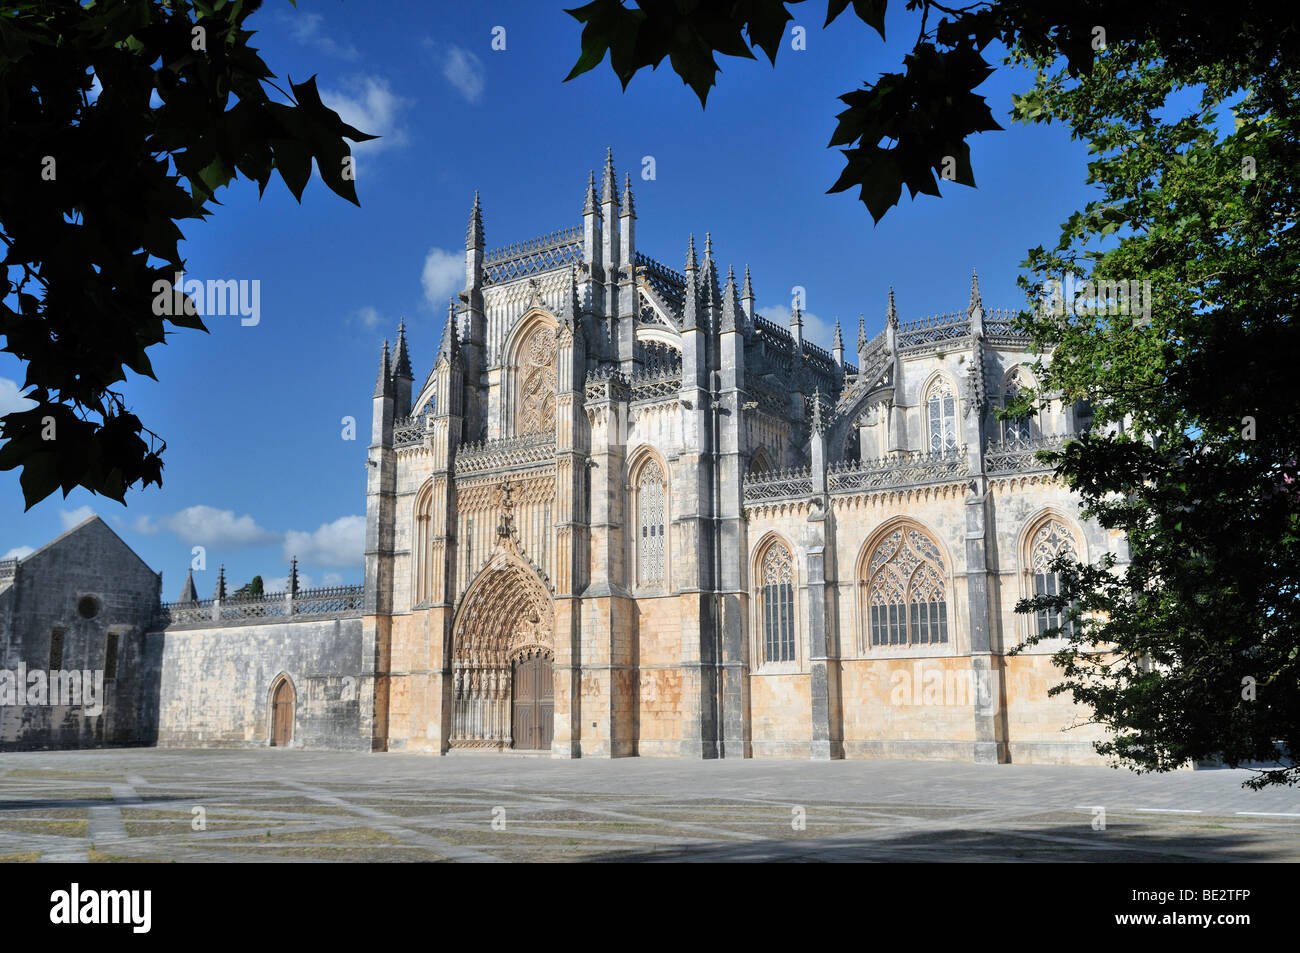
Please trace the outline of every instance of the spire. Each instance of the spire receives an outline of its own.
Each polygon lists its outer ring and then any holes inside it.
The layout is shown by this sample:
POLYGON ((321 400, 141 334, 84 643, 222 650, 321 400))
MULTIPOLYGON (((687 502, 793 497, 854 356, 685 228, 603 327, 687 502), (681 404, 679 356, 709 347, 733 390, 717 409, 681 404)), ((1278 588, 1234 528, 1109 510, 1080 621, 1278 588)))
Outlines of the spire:
POLYGON ((399 324, 392 376, 396 380, 402 379, 407 380, 412 380, 413 376, 405 337, 404 318, 399 324))
POLYGON ((857 344, 857 349, 860 354, 866 349, 867 343, 867 339, 865 329, 865 320, 863 314, 859 313, 859 324, 857 344))
POLYGON ((835 319, 833 341, 833 348, 843 349, 843 341, 839 319, 836 317, 835 319))
POLYGON ((466 248, 470 250, 484 248, 484 232, 478 191, 476 190, 467 232, 466 248))
POLYGON ((729 265, 726 282, 723 292, 723 296, 720 331, 725 332, 737 330, 738 324, 737 317, 738 313, 734 269, 729 265))
POLYGON ((625 182, 622 203, 622 215, 628 217, 635 217, 633 197, 630 184, 630 173, 625 173, 625 182))
POLYGON ((888 304, 886 319, 889 326, 897 328, 898 322, 894 296, 894 292, 892 286, 889 287, 888 304))
MULTIPOLYGON (((717 269, 713 256, 711 241, 711 233, 706 232, 706 238, 701 276, 703 283, 704 302, 709 311, 713 322, 717 321, 717 310, 721 294, 719 286, 717 269)), ((711 324, 710 331, 715 326, 711 324)))
POLYGON ((393 396, 393 388, 390 368, 391 368, 388 342, 386 338, 383 343, 379 373, 374 396, 377 398, 393 396))
POLYGON ((589 181, 584 203, 583 212, 584 215, 593 214, 597 211, 597 200, 594 181, 594 171, 589 171, 589 181))
POLYGON ((749 266, 746 263, 744 274, 742 293, 742 299, 754 299, 754 294, 752 288, 749 266))
POLYGON ((570 328, 575 328, 580 322, 580 302, 578 296, 576 276, 576 265, 569 268, 567 294, 565 295, 562 307, 561 324, 570 328))
POLYGON ((982 310, 982 301, 979 288, 977 272, 973 268, 972 272, 970 301, 968 307, 968 313, 975 311, 977 308, 982 310))
POLYGON ((215 599, 224 601, 227 597, 227 593, 224 572, 224 565, 220 565, 217 585, 215 593, 215 599))
POLYGON ((458 338, 455 327, 455 299, 449 297, 448 312, 438 353, 437 360, 455 361, 458 356, 458 338))
POLYGON ((811 428, 814 433, 819 434, 824 433, 826 428, 822 416, 822 401, 819 387, 816 387, 813 395, 811 399, 811 428))
POLYGON ((688 252, 685 270, 685 276, 686 280, 683 295, 683 329, 693 329, 697 328, 698 318, 697 312, 698 304, 697 263, 693 235, 691 234, 688 241, 688 252))
POLYGON ((604 169, 601 200, 603 205, 617 202, 615 173, 612 155, 612 146, 607 151, 607 156, 604 169))
POLYGON ((187 573, 187 578, 177 602, 182 603, 194 603, 198 601, 196 589, 193 577, 193 570, 191 567, 187 573))
POLYGON ((299 589, 299 583, 296 554, 291 561, 291 570, 288 581, 287 586, 290 595, 297 596, 299 589))

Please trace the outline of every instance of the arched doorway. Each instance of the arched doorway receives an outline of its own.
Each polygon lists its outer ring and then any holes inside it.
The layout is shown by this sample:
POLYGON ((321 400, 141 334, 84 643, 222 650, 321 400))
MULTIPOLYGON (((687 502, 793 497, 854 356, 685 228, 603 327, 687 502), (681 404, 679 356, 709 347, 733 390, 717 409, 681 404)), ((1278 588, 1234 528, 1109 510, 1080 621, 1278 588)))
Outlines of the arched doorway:
POLYGON ((552 744, 554 701, 553 661, 549 652, 534 650, 518 656, 513 662, 513 710, 512 729, 513 747, 518 750, 549 750, 552 744))
POLYGON ((295 702, 295 692, 290 681, 282 676, 272 693, 271 746, 287 747, 292 740, 295 702))
POLYGON ((553 731, 553 702, 554 614, 550 593, 536 571, 519 550, 513 530, 509 492, 503 492, 502 517, 496 553, 469 586, 453 625, 452 677, 453 712, 449 746, 453 748, 526 749, 549 749, 553 731))

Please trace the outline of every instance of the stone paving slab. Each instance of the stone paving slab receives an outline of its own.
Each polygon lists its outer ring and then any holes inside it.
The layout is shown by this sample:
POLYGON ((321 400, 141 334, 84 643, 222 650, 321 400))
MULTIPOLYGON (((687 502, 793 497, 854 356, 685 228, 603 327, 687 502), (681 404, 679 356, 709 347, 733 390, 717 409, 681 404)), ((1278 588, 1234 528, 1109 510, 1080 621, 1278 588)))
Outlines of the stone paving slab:
POLYGON ((1167 862, 1300 860, 1300 789, 1243 789, 1248 771, 1219 770, 1147 775, 1096 767, 872 761, 813 762, 800 760, 684 761, 663 759, 571 760, 514 757, 442 758, 423 755, 257 750, 120 749, 91 751, 6 753, 0 777, 0 857, 41 861, 312 862, 845 861, 1167 862))

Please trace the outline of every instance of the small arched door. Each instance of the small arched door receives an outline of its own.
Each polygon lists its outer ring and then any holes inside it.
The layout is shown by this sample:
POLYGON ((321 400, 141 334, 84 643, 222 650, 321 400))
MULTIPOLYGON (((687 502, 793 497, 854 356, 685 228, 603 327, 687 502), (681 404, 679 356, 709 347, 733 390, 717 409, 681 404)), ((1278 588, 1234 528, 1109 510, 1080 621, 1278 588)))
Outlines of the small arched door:
POLYGON ((554 691, 552 661, 549 657, 536 656, 517 660, 514 664, 513 682, 514 694, 512 735, 514 748, 528 750, 549 750, 552 744, 554 691))
POLYGON ((295 697, 294 689, 288 679, 281 679, 273 694, 272 703, 272 725, 271 746, 287 747, 291 742, 294 717, 295 697))

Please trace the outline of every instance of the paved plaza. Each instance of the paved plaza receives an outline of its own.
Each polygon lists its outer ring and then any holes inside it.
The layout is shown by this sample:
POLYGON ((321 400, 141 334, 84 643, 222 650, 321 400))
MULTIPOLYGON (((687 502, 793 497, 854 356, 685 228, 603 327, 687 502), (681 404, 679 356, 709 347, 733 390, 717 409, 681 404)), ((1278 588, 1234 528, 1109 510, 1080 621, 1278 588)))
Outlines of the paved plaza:
POLYGON ((1300 858, 1300 789, 1242 790, 1245 771, 1215 770, 1141 776, 1102 767, 952 764, 931 762, 758 760, 699 762, 648 759, 562 760, 506 755, 429 756, 261 750, 121 749, 0 755, 0 860, 45 862, 492 861, 1294 861, 1300 858))

